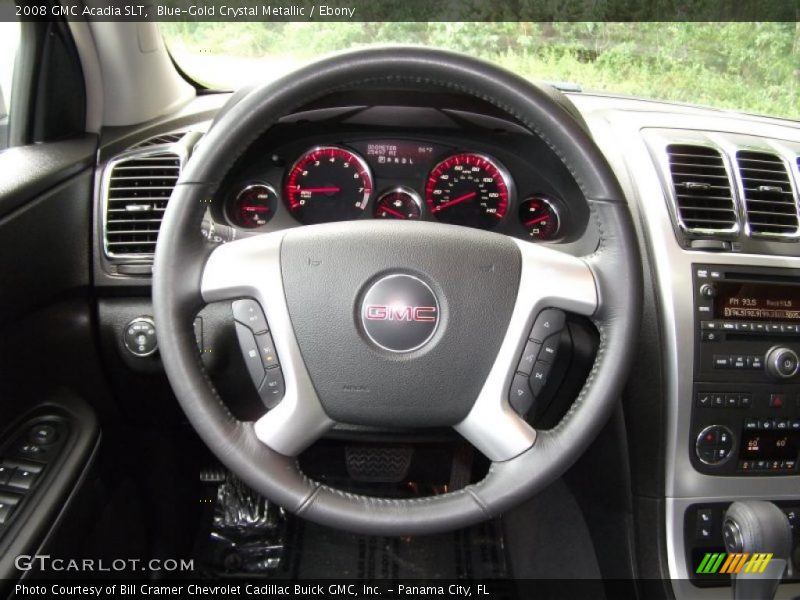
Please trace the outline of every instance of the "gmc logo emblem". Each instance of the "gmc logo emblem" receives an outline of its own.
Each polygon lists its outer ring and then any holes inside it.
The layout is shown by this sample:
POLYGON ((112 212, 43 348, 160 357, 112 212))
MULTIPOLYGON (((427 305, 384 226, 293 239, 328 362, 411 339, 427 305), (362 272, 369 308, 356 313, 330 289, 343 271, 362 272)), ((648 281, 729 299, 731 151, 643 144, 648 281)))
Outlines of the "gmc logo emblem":
POLYGON ((435 322, 437 309, 435 306, 391 306, 385 305, 371 304, 365 306, 365 317, 367 320, 382 321, 399 321, 422 322, 435 322))

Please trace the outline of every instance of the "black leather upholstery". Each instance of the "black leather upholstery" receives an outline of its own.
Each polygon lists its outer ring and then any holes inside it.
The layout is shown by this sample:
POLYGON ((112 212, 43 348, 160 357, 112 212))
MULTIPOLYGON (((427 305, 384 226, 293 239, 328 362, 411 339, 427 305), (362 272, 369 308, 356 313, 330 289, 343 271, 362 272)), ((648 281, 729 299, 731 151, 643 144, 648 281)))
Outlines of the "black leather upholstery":
POLYGON ((163 362, 174 390, 189 419, 213 452, 248 484, 291 511, 318 522, 355 531, 376 534, 420 534, 456 528, 493 516, 539 491, 566 470, 585 449, 608 418, 617 401, 630 366, 641 306, 641 265, 630 215, 620 188, 608 164, 585 130, 544 92, 519 77, 469 57, 421 48, 388 48, 339 55, 304 68, 276 82, 258 88, 236 104, 213 127, 183 173, 166 211, 156 252, 153 286, 153 300, 163 362), (484 481, 453 493, 423 499, 391 500, 352 495, 311 481, 298 471, 294 459, 281 456, 258 441, 251 423, 237 422, 229 413, 204 372, 198 358, 192 330, 192 315, 201 306, 200 279, 206 254, 199 230, 206 202, 240 154, 282 116, 330 92, 356 88, 367 83, 394 86, 423 83, 441 86, 491 102, 526 125, 555 151, 579 183, 602 234, 598 250, 586 259, 596 278, 601 307, 593 318, 601 335, 598 356, 584 388, 563 421, 552 431, 541 432, 534 446, 510 461, 494 464, 484 481))

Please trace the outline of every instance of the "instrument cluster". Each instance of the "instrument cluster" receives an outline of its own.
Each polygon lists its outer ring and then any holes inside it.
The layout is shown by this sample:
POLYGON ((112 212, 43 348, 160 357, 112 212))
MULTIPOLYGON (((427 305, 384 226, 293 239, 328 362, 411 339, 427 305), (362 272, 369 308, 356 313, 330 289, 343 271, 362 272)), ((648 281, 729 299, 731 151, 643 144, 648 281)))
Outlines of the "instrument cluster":
POLYGON ((488 230, 495 230, 536 241, 557 241, 564 237, 568 212, 564 201, 555 193, 526 185, 521 188, 502 161, 489 153, 413 139, 362 139, 343 143, 333 143, 304 148, 289 161, 273 154, 269 174, 252 172, 236 181, 225 198, 225 218, 234 226, 250 230, 269 229, 273 218, 285 211, 298 224, 313 224, 367 218, 405 220, 422 219, 488 230))

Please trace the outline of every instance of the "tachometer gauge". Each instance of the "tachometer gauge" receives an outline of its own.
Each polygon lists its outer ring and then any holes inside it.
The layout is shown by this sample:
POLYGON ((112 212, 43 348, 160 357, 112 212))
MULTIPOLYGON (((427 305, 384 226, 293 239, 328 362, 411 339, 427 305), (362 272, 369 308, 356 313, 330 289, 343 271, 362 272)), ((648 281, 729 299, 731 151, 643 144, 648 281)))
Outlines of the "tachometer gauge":
POLYGON ((546 198, 539 196, 531 196, 521 203, 519 211, 519 217, 523 227, 527 230, 530 237, 538 241, 549 241, 555 239, 559 234, 561 225, 558 210, 554 202, 546 198))
POLYGON ((418 195, 412 190, 405 188, 399 187, 385 193, 378 198, 375 207, 375 218, 398 219, 419 219, 421 216, 421 201, 418 195))
POLYGON ((248 185, 239 191, 228 208, 228 216, 234 225, 245 228, 256 228, 265 225, 275 213, 277 206, 277 195, 274 189, 266 184, 256 183, 248 185))
POLYGON ((300 221, 308 224, 355 219, 361 215, 366 206, 373 187, 372 177, 367 165, 361 157, 351 151, 340 147, 330 146, 314 148, 302 155, 288 172, 284 187, 284 195, 289 208, 294 216, 300 221))
POLYGON ((512 185, 510 177, 503 167, 489 157, 473 153, 463 153, 450 156, 435 166, 428 177, 425 190, 426 202, 430 210, 439 220, 447 223, 488 229, 492 228, 503 219, 507 211, 510 200, 512 185))

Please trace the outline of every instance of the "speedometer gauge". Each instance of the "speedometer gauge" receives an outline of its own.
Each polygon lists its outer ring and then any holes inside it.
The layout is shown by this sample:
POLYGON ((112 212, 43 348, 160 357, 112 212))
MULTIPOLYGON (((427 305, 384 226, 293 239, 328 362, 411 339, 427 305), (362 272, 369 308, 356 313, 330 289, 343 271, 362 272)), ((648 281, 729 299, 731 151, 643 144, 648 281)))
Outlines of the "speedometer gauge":
POLYGON ((489 229, 493 228, 506 214, 510 200, 512 185, 510 177, 502 166, 488 156, 472 153, 463 153, 450 156, 435 166, 429 175, 426 184, 426 203, 434 216, 446 223, 489 229))
POLYGON ((284 196, 291 212, 300 221, 308 224, 355 219, 361 215, 366 206, 373 187, 372 177, 368 167, 364 160, 352 151, 336 146, 317 147, 302 155, 288 172, 284 186, 284 196))

